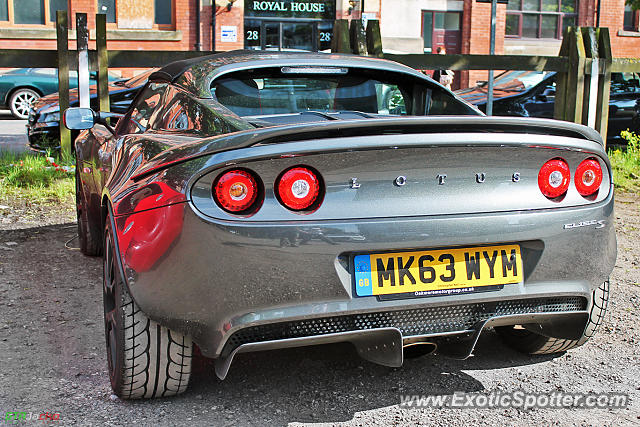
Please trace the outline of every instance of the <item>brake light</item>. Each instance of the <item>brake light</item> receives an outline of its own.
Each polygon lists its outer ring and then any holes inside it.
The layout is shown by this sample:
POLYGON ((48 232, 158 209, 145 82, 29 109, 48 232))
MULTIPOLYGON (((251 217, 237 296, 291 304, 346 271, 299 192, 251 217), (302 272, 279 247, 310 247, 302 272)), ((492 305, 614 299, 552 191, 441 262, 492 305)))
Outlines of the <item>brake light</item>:
POLYGON ((540 190, 547 198, 554 199, 564 195, 568 189, 570 181, 570 170, 568 164, 562 159, 557 158, 550 160, 544 164, 540 170, 538 177, 538 182, 540 190))
POLYGON ((240 169, 235 169, 226 172, 217 178, 213 186, 214 198, 221 208, 228 212, 235 213, 242 213, 253 207, 258 197, 259 189, 257 179, 250 172, 240 169))
POLYGON ((318 175, 313 171, 306 167, 294 167, 284 172, 279 178, 276 183, 277 193, 279 199, 284 206, 292 210, 299 211, 311 209, 319 204, 321 192, 321 183, 318 175))
POLYGON ((598 190, 602 181, 603 176, 601 167, 599 163, 596 159, 591 158, 583 161, 576 170, 575 175, 575 185, 577 190, 582 196, 587 197, 595 194, 598 190))

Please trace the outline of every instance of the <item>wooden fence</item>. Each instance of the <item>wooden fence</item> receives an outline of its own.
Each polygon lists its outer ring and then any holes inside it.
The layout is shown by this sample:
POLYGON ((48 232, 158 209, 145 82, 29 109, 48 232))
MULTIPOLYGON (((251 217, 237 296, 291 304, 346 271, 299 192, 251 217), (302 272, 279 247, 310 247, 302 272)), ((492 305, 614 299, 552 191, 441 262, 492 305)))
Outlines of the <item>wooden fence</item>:
MULTIPOLYGON (((360 21, 352 21, 350 28, 346 21, 338 20, 335 25, 332 46, 333 52, 344 52, 381 57, 399 62, 417 69, 488 70, 515 70, 552 71, 558 73, 554 118, 588 125, 599 131, 606 141, 611 72, 640 72, 640 58, 612 58, 608 28, 579 27, 566 29, 559 56, 485 55, 455 54, 450 55, 420 54, 395 55, 382 53, 378 21, 369 21, 365 30, 360 21)), ((106 16, 99 13, 96 17, 96 50, 88 51, 89 68, 97 71, 99 104, 102 111, 109 111, 107 80, 107 67, 120 68, 134 67, 141 68, 159 67, 173 61, 192 58, 213 53, 194 51, 106 51, 106 16)), ((59 71, 59 86, 61 114, 69 105, 69 92, 68 70, 77 69, 79 51, 68 51, 69 24, 66 11, 58 11, 56 25, 58 40, 58 51, 11 49, 0 50, 0 67, 57 67, 59 71)), ((70 133, 60 122, 61 147, 64 152, 71 152, 70 133)), ((76 14, 76 33, 82 33, 80 26, 86 22, 86 14, 76 14)))

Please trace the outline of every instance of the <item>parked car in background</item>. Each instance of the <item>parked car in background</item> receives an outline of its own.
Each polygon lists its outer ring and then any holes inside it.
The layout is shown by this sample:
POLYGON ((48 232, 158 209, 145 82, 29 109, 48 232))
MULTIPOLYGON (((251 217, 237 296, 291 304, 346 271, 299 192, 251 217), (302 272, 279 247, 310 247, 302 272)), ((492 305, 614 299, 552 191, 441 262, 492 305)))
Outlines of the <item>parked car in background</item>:
MULTIPOLYGON (((498 76, 495 80, 493 114, 499 116, 512 116, 554 118, 554 111, 556 84, 556 72, 520 71, 506 71, 498 76)), ((611 82, 607 138, 609 143, 622 143, 620 133, 625 129, 637 130, 637 122, 633 120, 635 110, 636 100, 640 99, 640 90, 639 77, 637 73, 612 73, 611 82)), ((462 98, 475 105, 483 111, 486 111, 487 91, 487 85, 485 81, 475 87, 461 90, 455 92, 462 98)))
POLYGON ((106 115, 83 107, 66 110, 64 121, 69 128, 84 129, 76 139, 76 191, 79 243, 83 254, 103 255, 103 300, 108 368, 113 392, 123 399, 165 397, 185 392, 189 381, 194 344, 203 356, 215 359, 215 373, 223 380, 236 354, 252 351, 350 341, 360 356, 372 362, 398 368, 406 355, 436 351, 461 359, 470 356, 482 331, 491 326, 510 346, 532 355, 562 352, 586 343, 604 317, 616 253, 611 166, 598 132, 584 126, 563 121, 510 117, 487 117, 432 79, 407 66, 375 58, 337 54, 236 51, 175 62, 152 74, 116 127, 104 126, 106 115))
MULTIPOLYGON (((59 123, 60 117, 58 92, 41 98, 33 105, 28 116, 27 131, 30 149, 41 152, 59 149, 60 145, 59 123)), ((127 80, 120 80, 109 82, 110 108, 112 112, 124 113, 139 90, 147 81, 149 75, 157 69, 152 69, 127 80)), ((99 110, 96 85, 91 85, 90 90, 90 104, 92 109, 99 110)), ((69 95, 71 107, 79 106, 78 89, 71 89, 69 95)), ((78 136, 78 131, 71 131, 72 141, 78 136)))
MULTIPOLYGON (((57 69, 53 68, 20 68, 0 74, 0 101, 2 105, 9 109, 15 118, 22 119, 27 119, 31 105, 41 97, 58 91, 58 76, 57 69)), ((78 83, 78 76, 76 71, 70 71, 69 84, 71 89, 77 87, 78 83)), ((95 84, 96 72, 90 73, 90 83, 95 84)), ((117 80, 119 77, 109 74, 109 80, 117 80)))

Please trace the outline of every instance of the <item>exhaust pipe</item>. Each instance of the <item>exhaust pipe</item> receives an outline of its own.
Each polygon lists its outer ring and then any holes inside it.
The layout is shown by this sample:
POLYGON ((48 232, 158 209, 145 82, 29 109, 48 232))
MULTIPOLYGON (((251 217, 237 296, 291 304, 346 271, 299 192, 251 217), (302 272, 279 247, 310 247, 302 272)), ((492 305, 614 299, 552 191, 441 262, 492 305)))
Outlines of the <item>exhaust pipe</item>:
POLYGON ((437 344, 432 342, 424 341, 412 341, 406 340, 403 344, 403 352, 405 358, 415 358, 426 355, 434 353, 437 349, 437 344))

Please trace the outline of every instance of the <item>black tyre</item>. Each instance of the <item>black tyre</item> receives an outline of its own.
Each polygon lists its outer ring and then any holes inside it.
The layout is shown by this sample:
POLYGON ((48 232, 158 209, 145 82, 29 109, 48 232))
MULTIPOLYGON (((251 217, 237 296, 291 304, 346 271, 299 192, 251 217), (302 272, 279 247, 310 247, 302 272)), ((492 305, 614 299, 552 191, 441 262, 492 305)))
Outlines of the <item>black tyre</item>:
POLYGON ((102 252, 102 239, 90 226, 87 209, 83 199, 82 187, 78 167, 76 167, 75 179, 76 185, 76 202, 77 224, 77 230, 80 247, 81 252, 85 255, 90 256, 99 256, 102 252))
POLYGON ((606 281, 595 290, 593 294, 593 303, 591 308, 589 322, 584 331, 580 339, 576 340, 563 339, 547 337, 530 331, 526 329, 521 329, 511 326, 495 327, 496 331, 507 345, 521 352, 529 354, 552 354, 562 352, 582 345, 588 341, 595 333, 605 315, 608 303, 609 293, 609 281, 606 281))
POLYGON ((171 396, 184 392, 187 388, 191 372, 192 343, 190 338, 169 329, 148 318, 138 307, 129 294, 122 279, 115 261, 115 252, 109 223, 105 230, 104 261, 104 284, 103 288, 106 344, 109 374, 112 388, 115 394, 123 399, 151 398, 171 396))
POLYGON ((22 88, 15 91, 11 96, 9 101, 9 105, 11 112, 16 118, 24 120, 28 118, 30 107, 40 98, 40 94, 31 89, 26 88, 22 88))

